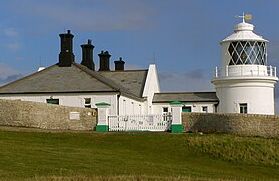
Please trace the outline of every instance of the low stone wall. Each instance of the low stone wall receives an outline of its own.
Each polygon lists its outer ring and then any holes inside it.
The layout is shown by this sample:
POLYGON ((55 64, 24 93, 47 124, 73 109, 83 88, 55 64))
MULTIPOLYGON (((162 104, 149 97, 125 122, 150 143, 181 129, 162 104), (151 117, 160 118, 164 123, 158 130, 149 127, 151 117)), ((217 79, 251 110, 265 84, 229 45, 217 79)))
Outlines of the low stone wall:
POLYGON ((279 137, 279 116, 263 115, 239 114, 229 114, 207 113, 182 113, 182 118, 185 131, 197 132, 212 133, 230 133, 249 136, 277 137, 279 137))
POLYGON ((29 127, 47 129, 75 130, 94 130, 96 126, 96 111, 92 109, 84 108, 68 107, 64 106, 54 105, 43 103, 39 103, 31 102, 16 100, 6 100, 0 99, 0 125, 5 126, 12 126, 29 127))

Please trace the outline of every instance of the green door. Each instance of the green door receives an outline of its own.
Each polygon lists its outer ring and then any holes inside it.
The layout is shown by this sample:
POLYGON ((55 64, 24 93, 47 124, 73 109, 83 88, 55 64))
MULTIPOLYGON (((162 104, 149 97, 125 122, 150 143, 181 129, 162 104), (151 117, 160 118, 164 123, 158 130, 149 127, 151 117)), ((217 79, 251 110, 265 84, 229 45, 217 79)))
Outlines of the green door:
POLYGON ((183 106, 182 108, 182 112, 193 112, 191 110, 191 106, 183 106))

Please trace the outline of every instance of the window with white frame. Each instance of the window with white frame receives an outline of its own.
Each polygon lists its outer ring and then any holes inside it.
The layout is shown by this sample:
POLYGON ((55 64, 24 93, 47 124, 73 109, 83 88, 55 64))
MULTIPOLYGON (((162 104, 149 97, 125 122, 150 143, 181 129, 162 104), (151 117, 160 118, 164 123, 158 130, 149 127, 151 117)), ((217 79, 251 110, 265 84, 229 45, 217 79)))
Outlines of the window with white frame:
POLYGON ((84 107, 87 108, 91 108, 91 98, 84 98, 84 107))
POLYGON ((51 98, 50 99, 46 99, 46 102, 49 104, 54 104, 59 105, 59 99, 55 99, 51 98))
POLYGON ((208 106, 202 106, 202 112, 208 113, 208 106))
POLYGON ((182 112, 192 112, 192 107, 190 106, 185 106, 185 104, 182 108, 182 112))
POLYGON ((168 113, 169 111, 168 107, 163 107, 162 109, 163 113, 168 113))
POLYGON ((247 103, 241 103, 239 104, 240 112, 240 113, 245 114, 249 113, 248 112, 248 107, 247 103))

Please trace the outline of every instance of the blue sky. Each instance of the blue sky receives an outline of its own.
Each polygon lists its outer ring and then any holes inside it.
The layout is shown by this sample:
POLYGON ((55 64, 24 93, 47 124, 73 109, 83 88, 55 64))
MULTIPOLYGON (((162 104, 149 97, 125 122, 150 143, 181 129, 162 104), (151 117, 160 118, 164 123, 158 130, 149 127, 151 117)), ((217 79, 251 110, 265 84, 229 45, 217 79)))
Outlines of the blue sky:
POLYGON ((166 0, 50 0, 46 1, 40 0, 2 0, 0 4, 0 80, 2 84, 15 79, 23 75, 29 74, 37 70, 40 65, 47 66, 57 63, 59 50, 59 34, 70 28, 75 36, 74 41, 74 51, 76 58, 76 62, 80 62, 81 56, 80 44, 85 43, 89 37, 95 46, 94 53, 94 61, 98 64, 98 53, 102 50, 107 50, 112 54, 111 63, 121 56, 126 62, 126 66, 130 68, 147 68, 150 63, 156 63, 159 71, 162 91, 200 91, 213 90, 210 80, 215 66, 219 65, 220 59, 220 51, 219 42, 231 33, 235 24, 241 21, 234 16, 247 12, 254 14, 252 22, 256 27, 255 31, 270 41, 268 48, 269 64, 279 66, 279 21, 278 0, 166 0))

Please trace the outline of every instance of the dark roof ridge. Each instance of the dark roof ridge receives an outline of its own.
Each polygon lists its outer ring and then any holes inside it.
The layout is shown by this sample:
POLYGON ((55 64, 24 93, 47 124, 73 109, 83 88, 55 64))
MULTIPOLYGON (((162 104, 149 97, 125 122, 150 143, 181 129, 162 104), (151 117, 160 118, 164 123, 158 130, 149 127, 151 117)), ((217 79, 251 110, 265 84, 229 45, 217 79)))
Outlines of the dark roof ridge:
POLYGON ((74 65, 78 68, 91 76, 92 76, 97 79, 103 83, 107 85, 113 89, 122 93, 123 93, 129 97, 136 98, 134 99, 142 100, 142 98, 140 98, 132 93, 122 86, 121 86, 117 84, 113 81, 112 80, 105 77, 99 74, 94 71, 93 71, 82 65, 77 63, 73 63, 73 65, 74 65))
POLYGON ((117 91, 118 91, 121 89, 117 86, 113 85, 113 82, 112 84, 110 79, 109 81, 106 77, 105 79, 104 77, 97 74, 93 71, 92 71, 83 65, 75 63, 72 64, 84 72, 97 79, 108 86, 117 91), (108 83, 109 82, 111 83, 108 83))

